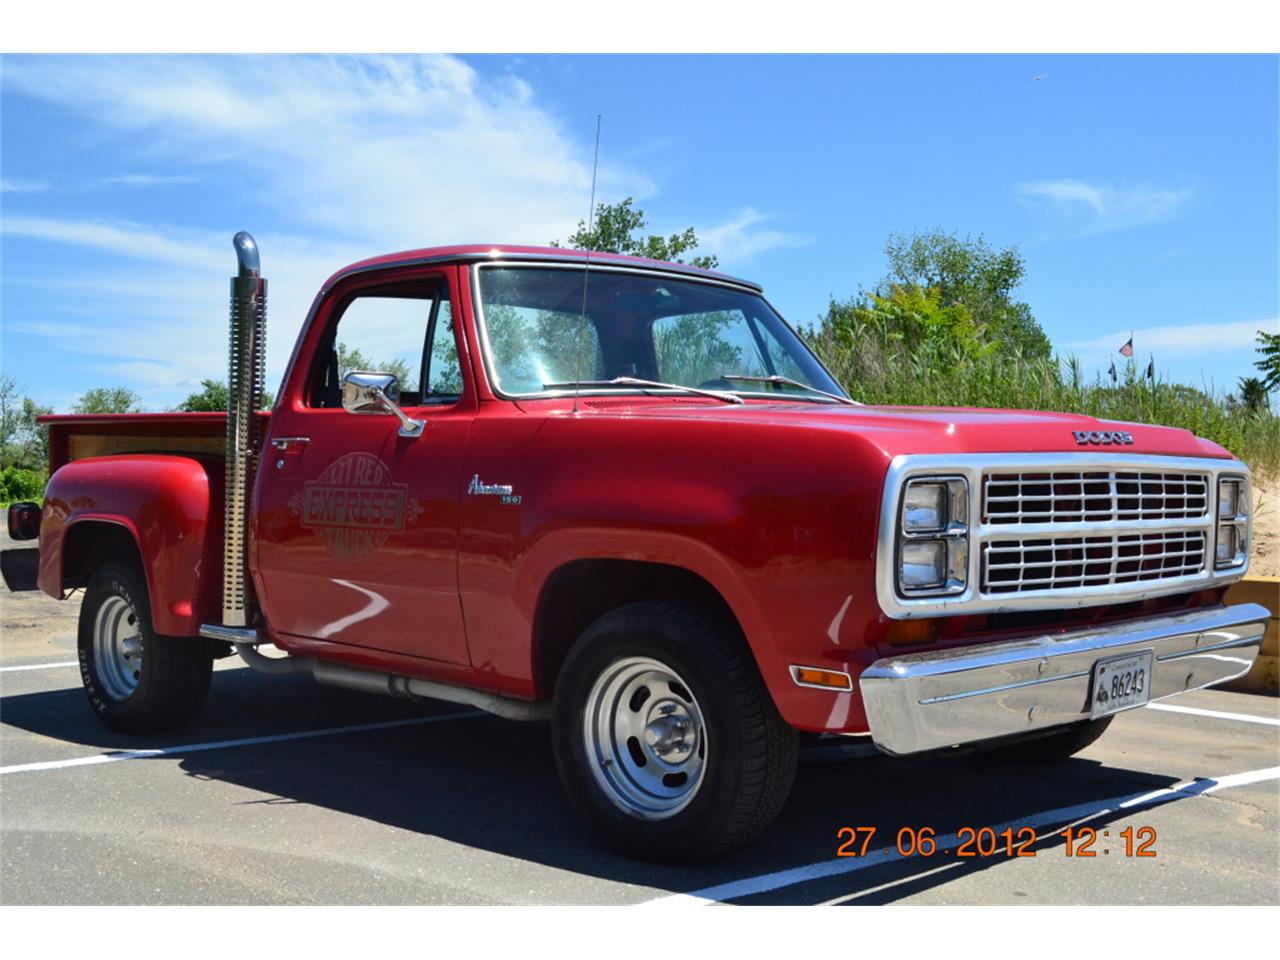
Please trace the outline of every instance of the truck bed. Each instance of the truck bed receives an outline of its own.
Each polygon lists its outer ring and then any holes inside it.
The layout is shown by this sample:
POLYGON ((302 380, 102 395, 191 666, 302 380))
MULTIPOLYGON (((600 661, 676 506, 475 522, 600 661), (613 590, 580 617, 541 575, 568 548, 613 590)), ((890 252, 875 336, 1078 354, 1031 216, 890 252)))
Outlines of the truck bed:
MULTIPOLYGON (((225 454, 227 415, 223 412, 102 414, 86 415, 53 415, 41 417, 38 422, 49 427, 50 473, 69 462, 86 458, 125 453, 193 453, 221 456, 225 454)), ((260 411, 264 424, 270 415, 268 411, 260 411)))

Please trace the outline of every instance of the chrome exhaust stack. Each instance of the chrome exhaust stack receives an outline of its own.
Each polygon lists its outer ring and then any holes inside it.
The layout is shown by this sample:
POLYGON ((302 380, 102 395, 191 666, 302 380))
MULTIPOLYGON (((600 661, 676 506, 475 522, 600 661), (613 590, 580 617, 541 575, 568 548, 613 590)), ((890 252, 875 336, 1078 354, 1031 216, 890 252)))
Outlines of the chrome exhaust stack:
POLYGON ((253 590, 246 563, 250 495, 262 441, 261 419, 257 414, 264 396, 265 336, 267 281, 261 276, 258 246, 250 234, 241 230, 232 238, 238 261, 238 275, 231 279, 225 500, 224 519, 222 626, 243 628, 251 625, 255 617, 253 590))

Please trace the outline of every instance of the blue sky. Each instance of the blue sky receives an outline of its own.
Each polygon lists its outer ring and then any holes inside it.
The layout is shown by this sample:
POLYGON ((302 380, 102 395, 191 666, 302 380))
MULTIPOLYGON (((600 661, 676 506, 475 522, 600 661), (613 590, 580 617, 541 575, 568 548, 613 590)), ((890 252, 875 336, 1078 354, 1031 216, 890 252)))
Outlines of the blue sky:
POLYGON ((1087 371, 1103 371, 1132 329, 1140 361, 1153 352, 1161 375, 1222 390, 1252 371, 1254 330, 1280 330, 1277 99, 1280 59, 1268 56, 713 56, 349 57, 5 57, 0 65, 0 263, 3 365, 39 401, 64 411, 88 386, 130 384, 153 410, 174 406, 205 377, 225 377, 226 296, 234 231, 247 228, 258 238, 270 283, 269 376, 277 381, 315 288, 334 268, 374 253, 449 242, 544 242, 567 235, 586 213, 595 116, 604 114, 598 201, 634 196, 657 232, 693 226, 727 271, 759 280, 778 309, 795 324, 813 323, 832 296, 845 298, 882 277, 887 234, 939 227, 1021 249, 1029 275, 1021 291, 1060 353, 1078 353, 1087 371))

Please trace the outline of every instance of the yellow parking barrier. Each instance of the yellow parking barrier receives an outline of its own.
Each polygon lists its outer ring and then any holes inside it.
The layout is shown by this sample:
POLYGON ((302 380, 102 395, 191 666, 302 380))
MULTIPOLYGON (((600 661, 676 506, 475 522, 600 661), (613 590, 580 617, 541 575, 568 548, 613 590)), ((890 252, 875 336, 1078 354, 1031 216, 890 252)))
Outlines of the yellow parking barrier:
POLYGON ((1248 674, 1224 686, 1228 689, 1246 692, 1276 695, 1280 693, 1280 577, 1270 576, 1249 576, 1227 590, 1226 599, 1227 604, 1256 603, 1267 607, 1271 613, 1259 656, 1248 674))

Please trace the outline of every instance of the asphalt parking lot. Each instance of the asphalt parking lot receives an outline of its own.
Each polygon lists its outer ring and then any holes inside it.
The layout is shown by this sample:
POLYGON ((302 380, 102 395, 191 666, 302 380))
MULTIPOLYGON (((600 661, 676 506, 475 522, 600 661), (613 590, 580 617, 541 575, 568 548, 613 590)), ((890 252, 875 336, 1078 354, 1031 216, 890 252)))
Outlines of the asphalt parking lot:
POLYGON ((5 592, 0 604, 0 904, 567 904, 1280 904, 1280 700, 1213 690, 1173 700, 1176 710, 1148 708, 1122 714, 1099 742, 1072 760, 1035 768, 1000 766, 966 756, 896 761, 855 746, 807 750, 792 798, 771 832, 751 849, 711 865, 677 868, 625 861, 594 845, 562 800, 545 725, 507 722, 446 704, 418 705, 317 686, 309 678, 260 676, 231 659, 219 661, 208 706, 193 724, 168 736, 135 738, 112 734, 89 711, 74 663, 77 602, 5 592), (991 855, 985 825, 1011 834, 1030 856, 991 855), (899 855, 896 839, 933 830, 932 854, 899 855), (836 857, 840 827, 860 828, 850 847, 864 856, 836 857), (1061 829, 1074 824, 1072 857, 1061 829), (1083 826, 1097 832, 1086 846, 1083 826))

